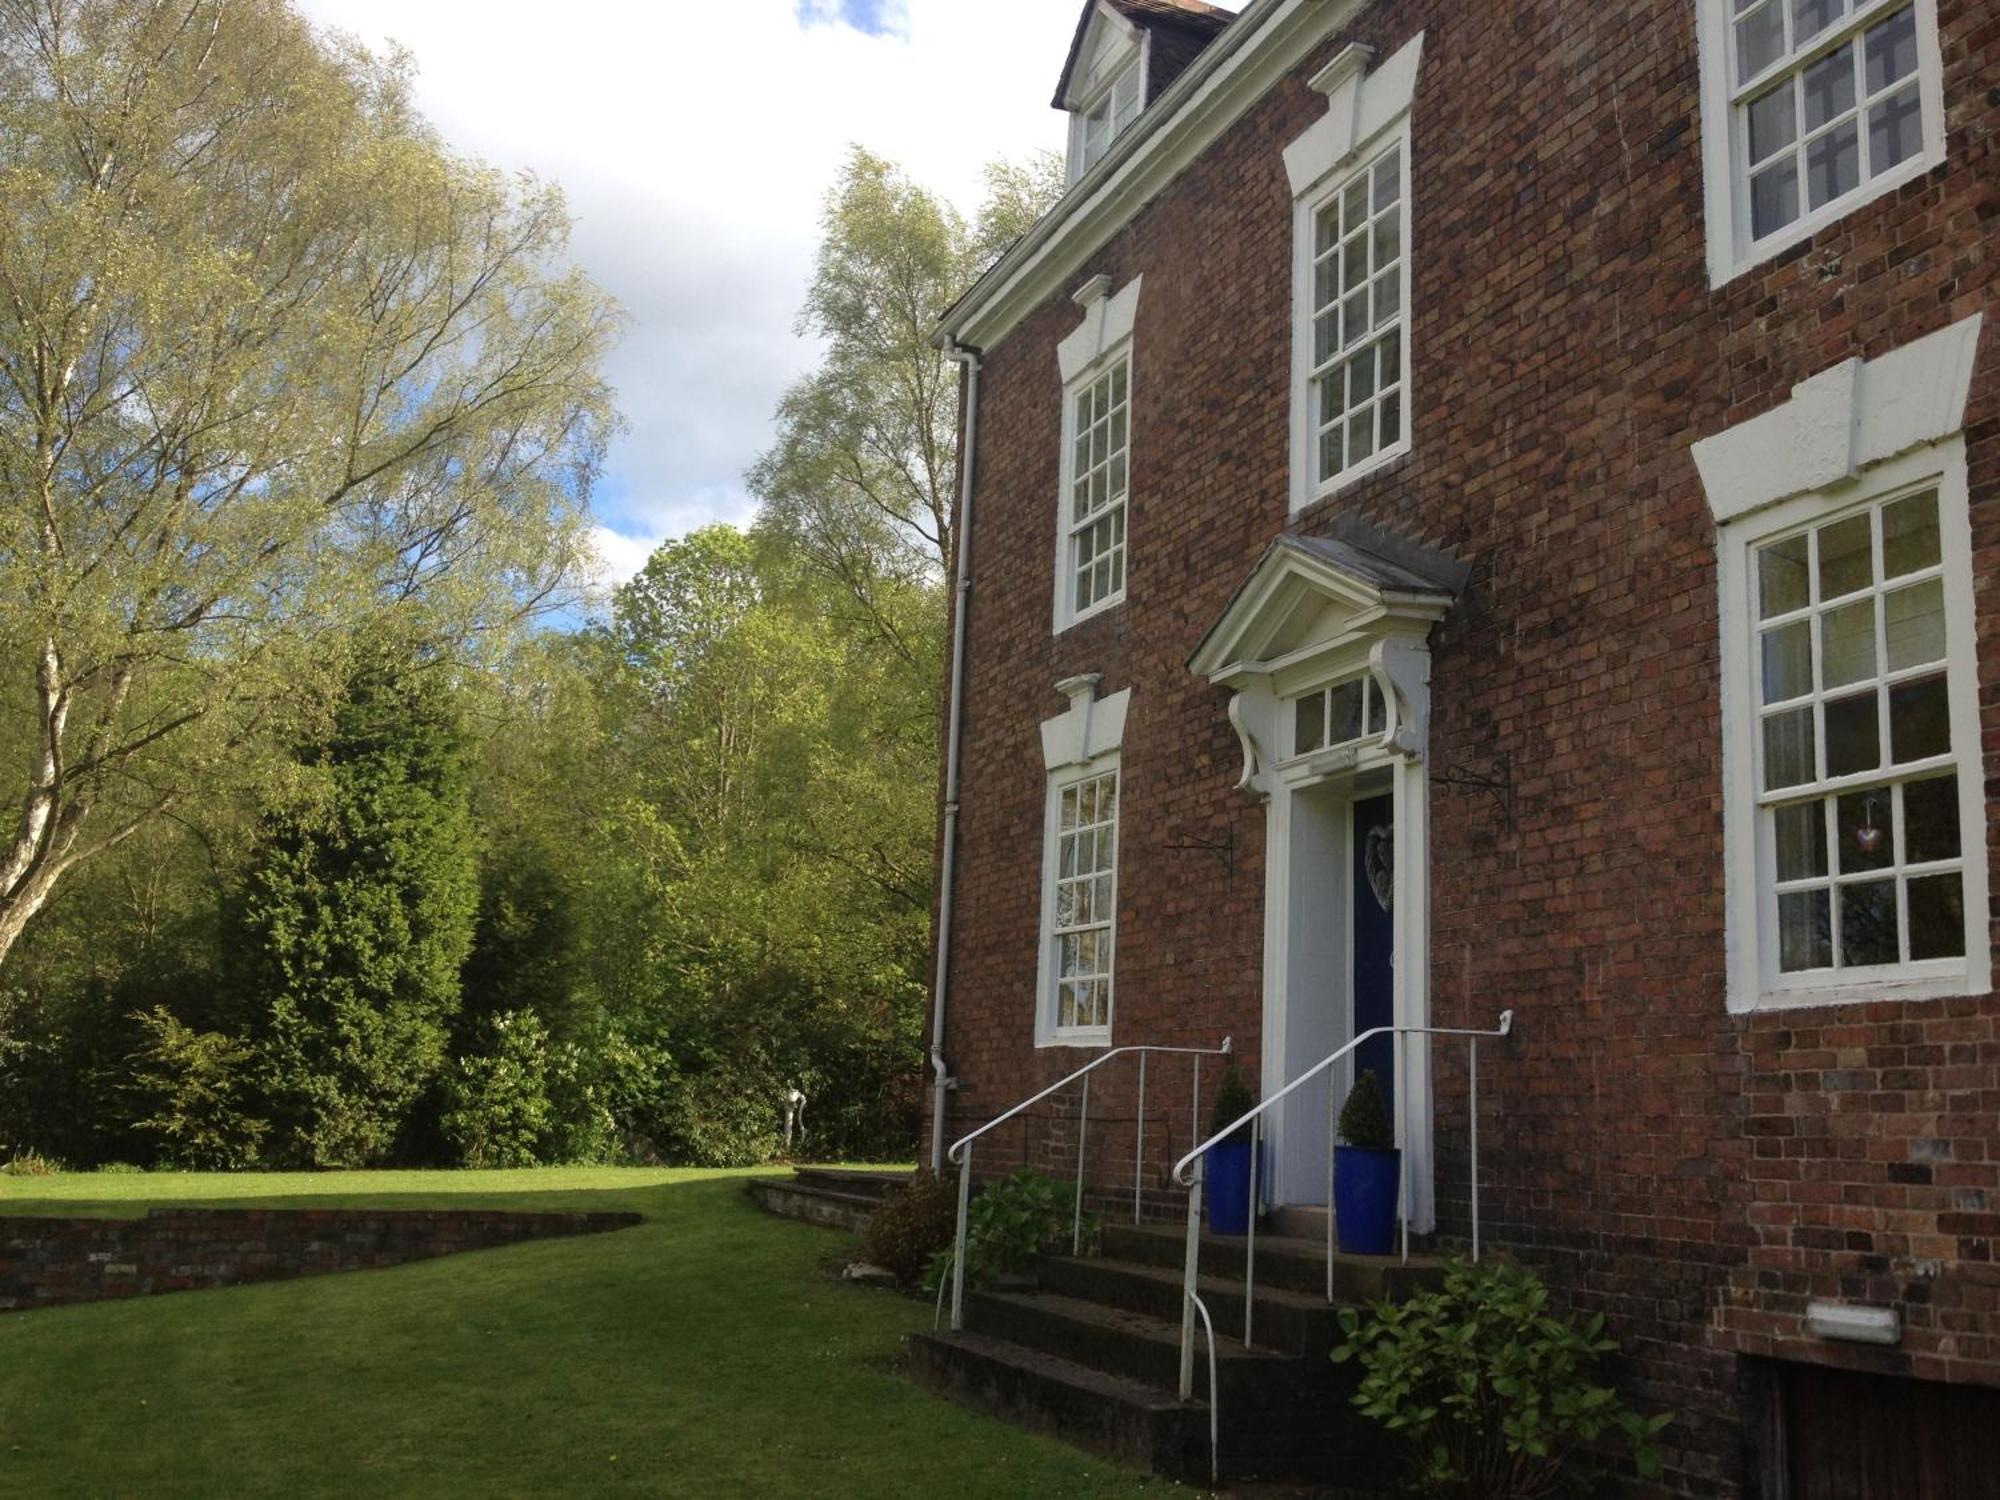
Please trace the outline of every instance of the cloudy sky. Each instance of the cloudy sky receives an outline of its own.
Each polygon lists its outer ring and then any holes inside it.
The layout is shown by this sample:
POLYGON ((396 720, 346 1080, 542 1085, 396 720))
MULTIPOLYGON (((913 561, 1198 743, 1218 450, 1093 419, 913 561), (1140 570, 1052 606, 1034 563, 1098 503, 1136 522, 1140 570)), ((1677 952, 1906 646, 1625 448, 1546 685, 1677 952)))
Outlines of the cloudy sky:
POLYGON ((578 222, 573 254, 630 313, 633 324, 610 369, 630 431, 618 442, 597 501, 600 546, 615 577, 633 572, 657 542, 713 519, 744 521, 751 511, 741 475, 770 439, 770 416, 783 389, 817 353, 792 330, 811 267, 821 201, 850 141, 884 154, 971 212, 980 197, 979 167, 992 158, 1063 144, 1063 118, 1048 106, 1082 0, 301 0, 310 16, 376 45, 395 40, 416 56, 425 111, 455 146, 505 168, 526 168, 563 184, 578 222))

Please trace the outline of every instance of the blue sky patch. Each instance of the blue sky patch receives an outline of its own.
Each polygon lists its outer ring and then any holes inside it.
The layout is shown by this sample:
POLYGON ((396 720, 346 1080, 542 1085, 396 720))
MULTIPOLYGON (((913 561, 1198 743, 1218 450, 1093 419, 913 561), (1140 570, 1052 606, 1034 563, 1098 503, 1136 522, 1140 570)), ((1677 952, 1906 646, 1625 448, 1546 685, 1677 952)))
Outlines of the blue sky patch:
POLYGON ((898 0, 795 0, 795 13, 802 26, 839 24, 873 35, 902 34, 907 28, 907 19, 898 0))

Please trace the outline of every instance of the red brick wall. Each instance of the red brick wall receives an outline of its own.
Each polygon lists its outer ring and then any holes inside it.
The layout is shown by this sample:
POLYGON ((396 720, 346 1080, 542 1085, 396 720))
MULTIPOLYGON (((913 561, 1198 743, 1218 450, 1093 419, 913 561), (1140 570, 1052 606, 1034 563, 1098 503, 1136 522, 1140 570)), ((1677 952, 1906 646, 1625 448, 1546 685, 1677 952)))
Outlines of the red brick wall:
MULTIPOLYGON (((1413 125, 1414 453, 1301 517, 1309 533, 1353 512, 1472 562, 1466 594, 1433 637, 1433 771, 1513 769, 1513 820, 1483 794, 1434 788, 1432 997, 1438 1023, 1483 1025, 1512 1005, 1521 1029, 1481 1070, 1488 1229, 1613 1320, 1640 1400, 1675 1409, 1674 1488, 1732 1494, 1740 1474, 1736 1350, 1855 1361, 1803 1336, 1799 1318, 1812 1294, 1899 1301, 1910 1333, 1872 1366, 2000 1384, 1993 1250, 2000 1219, 2000 1004, 1989 998, 1731 1017, 1725 1010, 1718 630, 1713 525, 1688 445, 1788 398, 1792 385, 1843 358, 1876 356, 1978 311, 2000 311, 1990 237, 2000 215, 2000 11, 1974 0, 1941 0, 1948 163, 1716 292, 1706 282, 1693 0, 1581 4, 1391 0, 1311 58, 1076 275, 1145 276, 1135 337, 1129 602, 1052 639, 1050 617, 1061 398, 1053 345, 1080 321, 1065 289, 985 353, 975 509, 963 800, 946 1054, 962 1083, 952 1123, 966 1129, 1083 1061, 1085 1053, 1032 1047, 1044 775, 1036 726, 1063 707, 1053 682, 1084 670, 1133 695, 1125 742, 1116 1041, 1206 1045, 1229 1033, 1254 1067, 1259 1045, 1264 812, 1241 792, 1225 694, 1190 677, 1183 661, 1273 535, 1286 527, 1292 213, 1280 152, 1325 106, 1303 81, 1349 39, 1389 50, 1427 32, 1413 125)), ((1999 749, 2000 333, 1986 327, 1967 420, 1986 750, 1999 749)), ((1440 1054, 1439 1189, 1447 1231, 1462 1224, 1463 1070, 1440 1054)), ((1092 1097, 1092 1174, 1129 1184, 1131 1098, 1107 1080, 1092 1097)), ((1016 1133, 1051 1166, 1075 1148, 1060 1121, 1016 1133)), ((1183 1143, 1192 1125, 1184 1102, 1164 1130, 1183 1143)))
POLYGON ((533 1213, 461 1210, 429 1211, 156 1209, 143 1219, 122 1220, 23 1216, 0 1218, 0 1312, 380 1267, 531 1240, 601 1232, 639 1223, 632 1213, 533 1213))

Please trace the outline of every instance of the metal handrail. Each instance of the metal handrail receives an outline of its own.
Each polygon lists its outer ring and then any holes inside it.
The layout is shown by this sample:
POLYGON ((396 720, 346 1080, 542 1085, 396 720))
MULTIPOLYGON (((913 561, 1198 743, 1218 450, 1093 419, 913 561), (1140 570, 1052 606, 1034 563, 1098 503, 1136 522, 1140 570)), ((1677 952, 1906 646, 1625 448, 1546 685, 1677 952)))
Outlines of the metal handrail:
POLYGON ((1089 1075, 1118 1057, 1135 1054, 1140 1058, 1137 1105, 1133 1221, 1139 1222, 1142 1185, 1147 1054, 1186 1055, 1194 1057, 1192 1119, 1199 1120, 1201 1060, 1204 1056, 1230 1056, 1234 1039, 1226 1036, 1218 1048, 1206 1048, 1130 1045, 1109 1050, 955 1141, 946 1153, 946 1159, 959 1167, 956 1227, 953 1250, 951 1327, 955 1331, 963 1329, 963 1286, 973 1143, 984 1135, 1081 1079, 1084 1092, 1079 1116, 1076 1181, 1073 1210, 1072 1254, 1080 1249, 1086 1137, 1088 1123, 1089 1075))
MULTIPOLYGON (((1402 1039, 1411 1036, 1452 1036, 1468 1038, 1470 1062, 1471 1201, 1473 1258, 1479 1257, 1479 1223, 1477 1085, 1477 1050, 1479 1038, 1505 1038, 1512 1031, 1513 1011, 1503 1011, 1495 1029, 1395 1026, 1374 1027, 1360 1034, 1189 1151, 1174 1166, 1171 1180, 1188 1189, 1188 1197, 1179 1393, 1181 1401, 1191 1400, 1200 1239, 1200 1222, 1207 1152, 1249 1124, 1252 1134, 1250 1236, 1246 1249, 1243 1344, 1251 1346, 1254 1324, 1255 1232, 1258 1188, 1257 1159, 1266 1115, 1271 1108, 1379 1035, 1398 1037, 1395 1061, 1399 1145, 1407 1116, 1402 1039)), ((1334 1220, 1332 1209, 1332 1140, 1334 1120, 1329 1094, 1329 1136, 1326 1298, 1333 1302, 1334 1220)), ((1407 1152, 1402 1156, 1398 1203, 1403 1259, 1409 1256, 1409 1164, 1407 1152)))

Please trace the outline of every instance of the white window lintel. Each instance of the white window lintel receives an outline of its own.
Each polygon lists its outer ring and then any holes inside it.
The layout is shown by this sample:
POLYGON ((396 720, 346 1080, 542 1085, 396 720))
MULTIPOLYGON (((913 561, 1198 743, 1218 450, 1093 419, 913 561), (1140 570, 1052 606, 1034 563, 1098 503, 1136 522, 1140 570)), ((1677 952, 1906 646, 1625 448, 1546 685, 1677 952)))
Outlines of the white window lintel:
POLYGON ((1118 350, 1132 338, 1143 277, 1136 275, 1114 294, 1109 276, 1095 275, 1081 285, 1071 299, 1084 309, 1083 321, 1058 344, 1057 355, 1061 378, 1066 388, 1118 350))
POLYGON ((1847 360, 1800 383, 1787 403, 1693 444, 1693 455, 1717 524, 1726 524, 1797 495, 1822 492, 1855 478, 1864 469, 1962 429, 1983 315, 1975 314, 1874 360, 1847 360))
POLYGON ((1040 731, 1045 768, 1052 773, 1082 766, 1121 747, 1131 690, 1127 688, 1099 699, 1094 695, 1099 679, 1095 673, 1064 679, 1056 689, 1070 698, 1070 706, 1064 712, 1041 722, 1040 731))
POLYGON ((1328 97, 1328 112, 1286 147, 1283 156, 1294 199, 1309 195, 1363 146, 1410 112, 1412 105, 1424 38, 1420 32, 1371 71, 1366 71, 1374 51, 1358 44, 1344 49, 1310 83, 1328 97))

